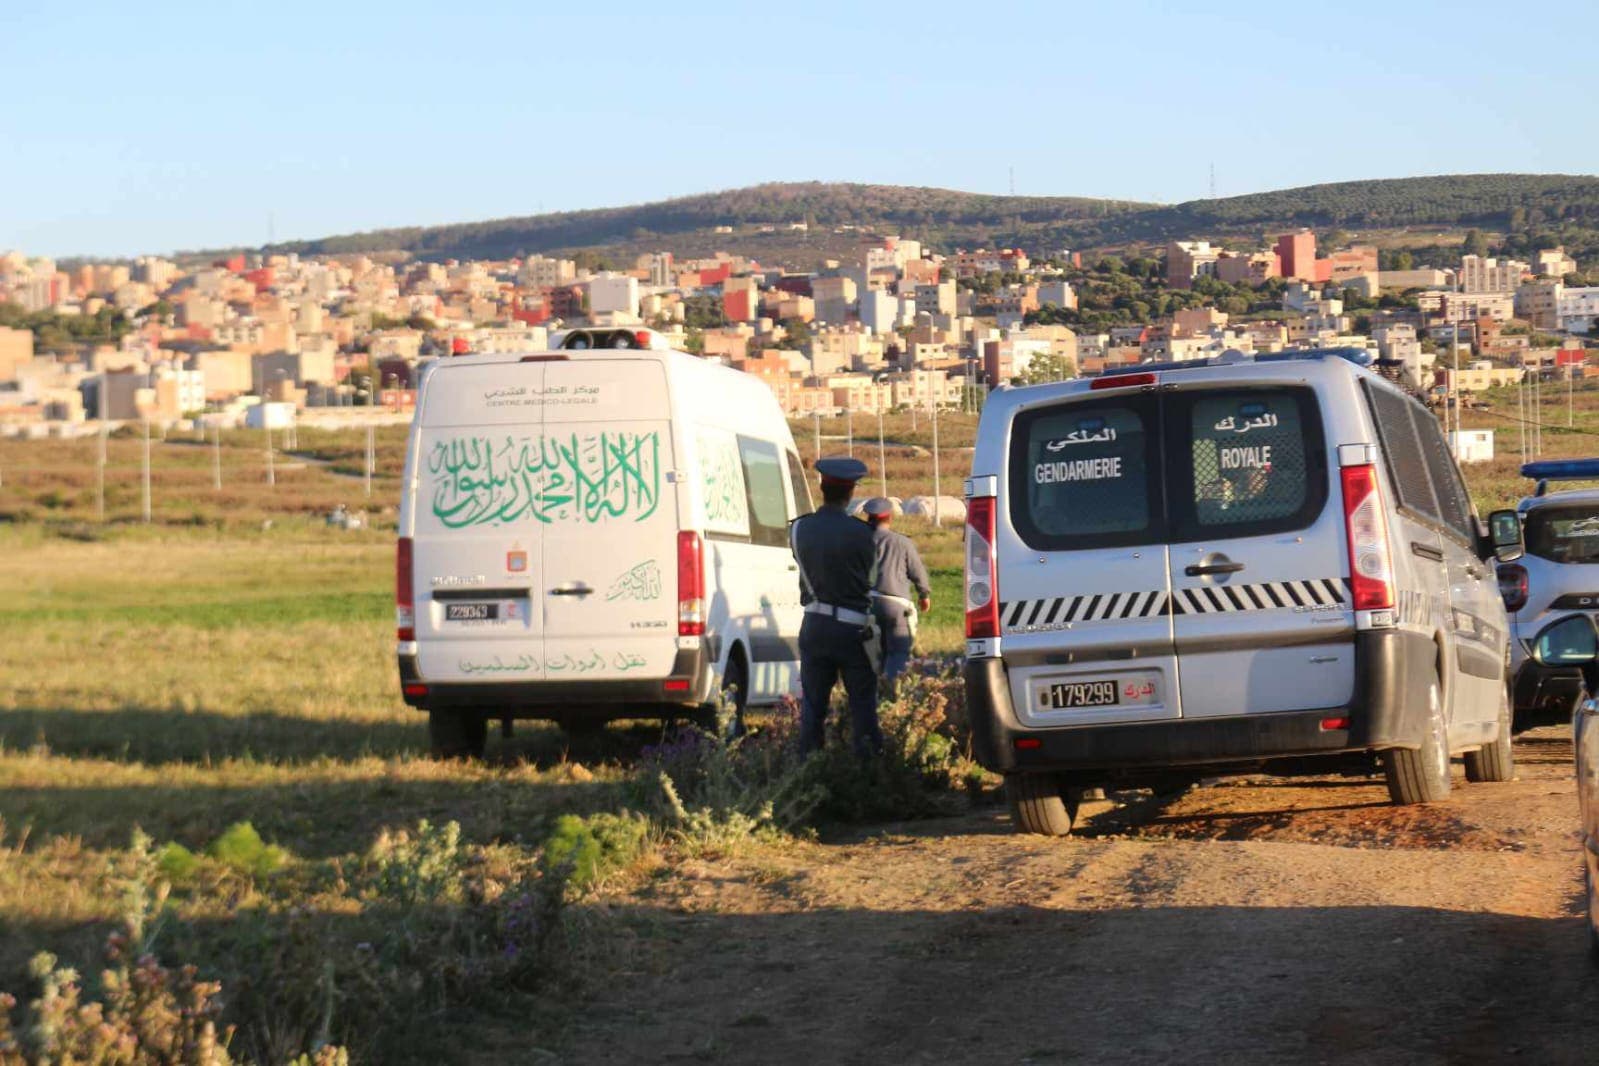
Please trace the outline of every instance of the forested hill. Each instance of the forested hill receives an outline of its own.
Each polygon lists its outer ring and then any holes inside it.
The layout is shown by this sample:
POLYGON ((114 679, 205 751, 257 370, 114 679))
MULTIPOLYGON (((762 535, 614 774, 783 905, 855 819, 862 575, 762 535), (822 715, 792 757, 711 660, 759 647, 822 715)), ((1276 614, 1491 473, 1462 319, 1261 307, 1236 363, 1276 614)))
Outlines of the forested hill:
POLYGON ((1153 235, 1289 225, 1382 228, 1419 225, 1471 226, 1480 225, 1509 228, 1568 220, 1599 227, 1599 177, 1554 175, 1484 174, 1341 182, 1187 203, 1144 211, 1128 222, 1149 227, 1153 235))
POLYGON ((427 227, 393 229, 277 244, 271 250, 309 254, 402 251, 426 258, 492 258, 589 248, 640 250, 665 248, 683 255, 702 254, 713 246, 738 250, 746 239, 787 250, 795 240, 819 252, 836 230, 895 233, 924 240, 937 249, 1015 244, 1034 250, 1262 232, 1296 226, 1358 228, 1480 226, 1514 230, 1537 226, 1599 229, 1599 176, 1488 174, 1344 182, 1170 205, 1073 197, 996 196, 930 188, 856 184, 776 183, 639 205, 427 227), (791 223, 809 223, 805 237, 792 237, 791 223))

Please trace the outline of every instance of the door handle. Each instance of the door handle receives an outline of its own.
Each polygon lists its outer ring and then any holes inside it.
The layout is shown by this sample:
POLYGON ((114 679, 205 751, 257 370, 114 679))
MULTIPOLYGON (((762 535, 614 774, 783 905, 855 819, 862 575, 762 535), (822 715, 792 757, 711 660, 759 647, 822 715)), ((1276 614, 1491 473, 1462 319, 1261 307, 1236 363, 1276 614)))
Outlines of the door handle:
POLYGON ((550 594, 556 596, 570 596, 585 597, 593 593, 594 589, 581 582, 571 583, 548 590, 550 594))
POLYGON ((1485 572, 1479 567, 1468 565, 1465 571, 1468 576, 1475 580, 1480 580, 1485 576, 1485 572))
POLYGON ((789 564, 786 569, 790 572, 797 572, 798 568, 797 564, 789 564))
POLYGON ((1222 562, 1202 565, 1198 564, 1190 565, 1185 568, 1185 574, 1192 577, 1219 574, 1230 574, 1245 570, 1245 564, 1240 562, 1222 562))
POLYGON ((1442 550, 1434 546, 1420 542, 1412 541, 1410 547, 1413 554, 1440 563, 1444 561, 1444 554, 1442 550))

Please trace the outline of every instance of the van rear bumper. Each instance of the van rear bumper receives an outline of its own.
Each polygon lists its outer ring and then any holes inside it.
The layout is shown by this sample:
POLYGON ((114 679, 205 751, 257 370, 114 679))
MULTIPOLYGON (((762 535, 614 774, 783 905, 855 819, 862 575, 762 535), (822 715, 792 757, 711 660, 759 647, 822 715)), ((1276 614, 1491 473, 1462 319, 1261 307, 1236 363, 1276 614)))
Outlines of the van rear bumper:
POLYGON ((415 655, 397 656, 402 696, 407 705, 422 710, 449 709, 478 710, 492 718, 559 719, 571 717, 575 707, 579 717, 616 717, 697 707, 712 701, 714 681, 709 658, 700 650, 679 649, 670 675, 666 678, 577 681, 433 682, 421 678, 415 655))
POLYGON ((1038 771, 1107 771, 1110 776, 1126 771, 1259 765, 1274 760, 1420 746, 1428 705, 1427 690, 1435 671, 1436 646, 1424 636, 1397 630, 1358 632, 1354 697, 1348 705, 1310 710, 1143 723, 1032 729, 1021 726, 1014 712, 1006 670, 1002 658, 968 659, 963 673, 976 759, 993 772, 1038 771), (1325 718, 1349 718, 1348 729, 1323 729, 1325 718))

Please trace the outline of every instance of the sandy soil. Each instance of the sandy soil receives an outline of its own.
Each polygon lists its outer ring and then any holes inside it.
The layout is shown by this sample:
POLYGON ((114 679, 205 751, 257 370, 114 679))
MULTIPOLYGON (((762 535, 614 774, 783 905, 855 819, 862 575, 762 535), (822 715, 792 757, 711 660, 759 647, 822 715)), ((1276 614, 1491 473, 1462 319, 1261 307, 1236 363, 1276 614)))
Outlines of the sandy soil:
POLYGON ((1599 1061, 1599 972, 1590 966, 1580 906, 1575 798, 1565 732, 1551 728, 1521 738, 1517 782, 1468 786, 1457 765, 1453 798, 1428 808, 1391 808, 1381 783, 1365 779, 1231 780, 1196 790, 1163 809, 1146 802, 1089 807, 1080 835, 1062 841, 1013 835, 1003 812, 986 810, 955 819, 893 826, 860 837, 685 865, 616 905, 637 939, 607 990, 593 993, 552 1053, 485 1047, 494 1057, 589 1062, 893 1063, 898 1062, 1324 1062, 1407 1063, 1599 1061))

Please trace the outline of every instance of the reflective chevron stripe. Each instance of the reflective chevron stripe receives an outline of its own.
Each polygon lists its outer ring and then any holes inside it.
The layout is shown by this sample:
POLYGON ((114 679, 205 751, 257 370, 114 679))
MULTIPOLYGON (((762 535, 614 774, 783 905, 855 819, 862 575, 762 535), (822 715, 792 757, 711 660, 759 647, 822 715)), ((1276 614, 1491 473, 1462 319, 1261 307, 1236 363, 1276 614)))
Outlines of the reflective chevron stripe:
POLYGON ((1348 604, 1345 579, 1316 579, 1293 581, 1267 582, 1234 586, 1218 585, 1181 588, 1168 595, 1165 591, 1125 592, 1002 602, 1000 612, 1005 630, 1035 630, 1064 628, 1068 624, 1142 618, 1281 609, 1311 610, 1336 608, 1348 604))

